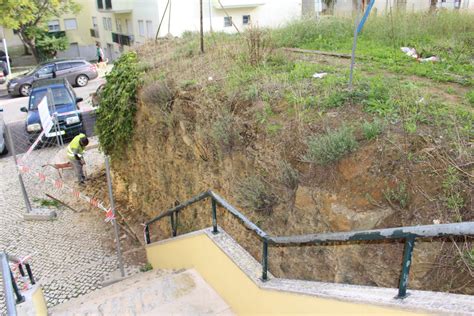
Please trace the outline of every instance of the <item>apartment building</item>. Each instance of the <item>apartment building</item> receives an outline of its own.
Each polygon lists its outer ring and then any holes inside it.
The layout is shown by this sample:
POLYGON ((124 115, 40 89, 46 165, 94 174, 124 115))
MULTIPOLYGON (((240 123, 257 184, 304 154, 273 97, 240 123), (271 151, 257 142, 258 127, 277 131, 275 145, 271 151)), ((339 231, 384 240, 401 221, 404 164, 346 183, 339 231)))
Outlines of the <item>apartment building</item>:
MULTIPOLYGON (((123 50, 128 50, 130 46, 141 44, 156 37, 157 33, 159 37, 172 36, 181 36, 185 31, 197 32, 200 28, 200 0, 95 0, 96 10, 93 20, 94 30, 91 30, 91 34, 97 32, 96 40, 101 43, 109 59, 115 59, 123 50)), ((236 28, 242 31, 252 23, 267 27, 276 27, 301 16, 301 0, 203 0, 203 23, 204 31, 231 32, 236 32, 236 28)))

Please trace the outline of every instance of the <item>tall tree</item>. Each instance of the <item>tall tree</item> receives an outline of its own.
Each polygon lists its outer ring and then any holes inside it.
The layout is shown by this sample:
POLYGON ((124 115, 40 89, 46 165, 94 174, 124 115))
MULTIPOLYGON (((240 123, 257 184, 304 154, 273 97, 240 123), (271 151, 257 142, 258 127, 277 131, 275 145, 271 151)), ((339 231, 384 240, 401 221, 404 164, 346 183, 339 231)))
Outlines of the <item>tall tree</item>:
POLYGON ((72 13, 76 13, 80 10, 80 6, 72 0, 0 0, 0 7, 2 8, 0 16, 0 25, 18 31, 18 36, 31 52, 38 63, 40 59, 40 55, 36 46, 36 37, 47 28, 47 21, 54 17, 59 17, 64 14, 72 13))

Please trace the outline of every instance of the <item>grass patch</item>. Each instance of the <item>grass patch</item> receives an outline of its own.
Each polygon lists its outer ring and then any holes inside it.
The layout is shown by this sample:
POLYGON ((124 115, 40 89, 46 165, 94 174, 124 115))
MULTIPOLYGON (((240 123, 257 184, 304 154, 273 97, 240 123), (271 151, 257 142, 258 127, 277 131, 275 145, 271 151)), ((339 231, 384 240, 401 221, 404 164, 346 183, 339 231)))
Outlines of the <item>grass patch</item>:
MULTIPOLYGON (((389 70, 393 72, 409 74, 426 77, 443 82, 454 82, 466 85, 472 85, 474 81, 472 77, 474 66, 471 61, 474 53, 474 14, 467 12, 445 11, 433 13, 417 13, 391 14, 377 16, 371 15, 358 39, 357 56, 361 57, 370 64, 371 69, 376 68, 389 70), (404 46, 414 47, 423 58, 435 55, 441 57, 441 62, 435 63, 420 63, 411 58, 404 55, 399 49, 404 46)), ((275 31, 273 37, 277 46, 292 47, 347 53, 351 52, 353 32, 353 19, 343 17, 324 17, 318 21, 312 19, 293 22, 286 26, 275 31)))
POLYGON ((308 147, 308 150, 303 159, 308 162, 324 165, 334 162, 356 149, 358 144, 351 128, 347 126, 344 126, 336 130, 328 131, 326 135, 314 135, 309 137, 306 142, 308 147))
POLYGON ((366 140, 371 140, 376 138, 383 132, 384 128, 384 124, 381 120, 377 119, 375 119, 371 122, 365 121, 364 122, 361 127, 362 127, 362 131, 364 136, 366 140))
POLYGON ((39 207, 54 208, 59 208, 61 205, 58 201, 50 199, 38 198, 34 198, 33 201, 34 202, 39 204, 41 206, 39 207))

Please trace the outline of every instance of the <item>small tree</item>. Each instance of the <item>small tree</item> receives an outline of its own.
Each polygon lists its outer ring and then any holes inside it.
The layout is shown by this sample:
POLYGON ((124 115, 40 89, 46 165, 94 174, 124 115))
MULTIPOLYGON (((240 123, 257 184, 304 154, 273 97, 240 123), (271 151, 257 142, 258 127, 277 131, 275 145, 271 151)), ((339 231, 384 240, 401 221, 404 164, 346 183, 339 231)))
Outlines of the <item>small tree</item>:
POLYGON ((64 14, 71 13, 77 13, 81 7, 72 0, 0 0, 0 6, 2 9, 0 16, 0 25, 12 29, 17 30, 20 38, 23 43, 31 51, 37 62, 39 62, 41 57, 37 47, 36 37, 40 34, 39 30, 46 31, 46 22, 53 17, 58 17, 64 14))
POLYGON ((40 59, 43 60, 51 59, 56 56, 57 52, 65 50, 69 47, 69 43, 66 37, 57 37, 49 35, 48 33, 43 31, 41 35, 41 33, 36 36, 36 46, 40 59))

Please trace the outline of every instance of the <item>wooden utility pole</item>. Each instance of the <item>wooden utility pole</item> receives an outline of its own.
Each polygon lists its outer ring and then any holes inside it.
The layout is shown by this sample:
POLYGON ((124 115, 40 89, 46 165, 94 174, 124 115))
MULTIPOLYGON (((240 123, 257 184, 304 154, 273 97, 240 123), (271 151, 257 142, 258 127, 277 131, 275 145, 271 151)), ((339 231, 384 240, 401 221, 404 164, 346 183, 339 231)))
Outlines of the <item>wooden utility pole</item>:
POLYGON ((203 35, 204 37, 203 24, 203 4, 202 0, 200 0, 200 43, 201 53, 204 53, 204 40, 203 35))

